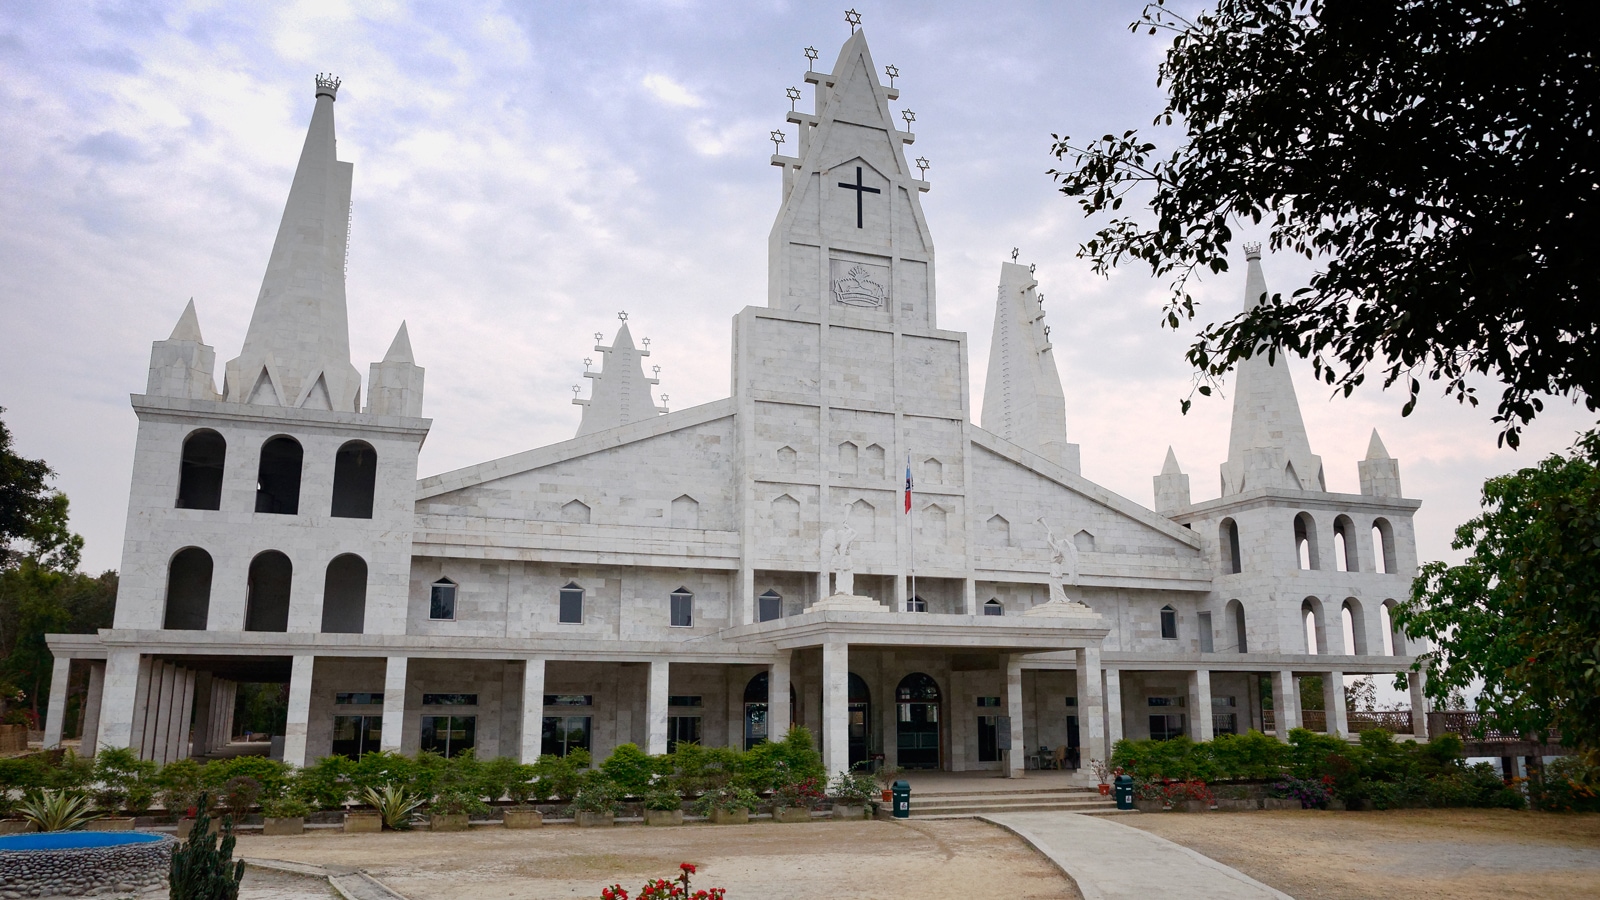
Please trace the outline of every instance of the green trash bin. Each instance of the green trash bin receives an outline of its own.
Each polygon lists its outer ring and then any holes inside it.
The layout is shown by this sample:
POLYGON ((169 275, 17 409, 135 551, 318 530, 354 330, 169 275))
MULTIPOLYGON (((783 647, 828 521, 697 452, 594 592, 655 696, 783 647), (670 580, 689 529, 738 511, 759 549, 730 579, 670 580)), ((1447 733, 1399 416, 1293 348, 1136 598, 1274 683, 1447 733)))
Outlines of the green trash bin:
POLYGON ((893 817, 902 819, 909 818, 910 810, 910 797, 911 789, 909 783, 903 780, 897 780, 892 784, 893 817))
POLYGON ((1114 778, 1113 792, 1118 810, 1134 810, 1133 795, 1134 779, 1126 774, 1119 774, 1114 778))

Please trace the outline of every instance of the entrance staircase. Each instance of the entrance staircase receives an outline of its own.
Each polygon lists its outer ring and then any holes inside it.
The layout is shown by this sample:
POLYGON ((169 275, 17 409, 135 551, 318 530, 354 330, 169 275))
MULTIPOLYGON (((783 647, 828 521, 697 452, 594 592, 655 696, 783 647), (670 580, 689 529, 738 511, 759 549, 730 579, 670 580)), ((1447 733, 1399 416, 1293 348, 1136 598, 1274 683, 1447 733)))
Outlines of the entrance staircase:
POLYGON ((912 788, 910 815, 915 819, 961 818, 990 813, 1026 811, 1062 811, 1091 814, 1117 813, 1112 798, 1100 796, 1097 789, 1072 786, 1027 786, 1007 787, 1003 779, 997 779, 993 789, 956 791, 936 787, 921 791, 912 788))

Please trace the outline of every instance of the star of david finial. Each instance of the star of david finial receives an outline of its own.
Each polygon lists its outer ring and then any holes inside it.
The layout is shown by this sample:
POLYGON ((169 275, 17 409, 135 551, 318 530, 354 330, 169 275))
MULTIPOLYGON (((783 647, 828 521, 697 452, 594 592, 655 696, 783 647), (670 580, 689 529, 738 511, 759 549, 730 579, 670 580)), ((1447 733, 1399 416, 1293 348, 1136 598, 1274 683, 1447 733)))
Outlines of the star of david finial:
POLYGON ((591 358, 585 358, 583 361, 586 371, 590 369, 593 363, 591 358))
POLYGON ((1051 326, 1045 324, 1043 331, 1047 341, 1051 332, 1051 326))
POLYGON ((666 405, 669 399, 669 395, 663 392, 660 396, 662 404, 666 405))
POLYGON ((1019 257, 1020 253, 1020 249, 1014 247, 1011 253, 1011 258, 1013 263, 1016 263, 1019 257))
POLYGON ((658 377, 662 368, 658 365, 654 365, 652 368, 653 375, 658 377))
POLYGON ((786 95, 791 101, 791 112, 795 111, 795 107, 798 101, 802 96, 801 91, 796 87, 792 86, 786 89, 786 95))
POLYGON ((1030 265, 1029 270, 1031 275, 1036 271, 1036 263, 1030 265))
POLYGON ((581 389, 579 385, 575 385, 571 388, 574 394, 574 399, 577 399, 581 393, 581 389))
POLYGON ((924 157, 920 157, 915 160, 915 164, 919 169, 921 176, 921 180, 926 180, 925 176, 927 169, 931 167, 929 161, 924 157))
POLYGON ((774 151, 775 155, 781 153, 781 144, 785 142, 785 133, 779 130, 775 130, 770 133, 769 139, 774 143, 774 151))
POLYGON ((1040 292, 1036 297, 1038 304, 1042 310, 1044 302, 1044 295, 1040 292))
POLYGON ((890 86, 892 89, 895 85, 895 80, 898 76, 900 74, 898 68, 894 64, 890 64, 885 67, 885 72, 888 76, 891 82, 890 86))
POLYGON ((862 22, 862 15, 852 8, 845 12, 845 18, 850 27, 853 35, 862 22))
POLYGON ((645 350, 648 352, 651 341, 650 337, 646 337, 642 339, 642 344, 645 350))
POLYGON ((595 332, 594 337, 597 344, 602 341, 604 337, 603 333, 599 332, 595 332))
POLYGON ((617 315, 620 320, 625 323, 628 319, 628 315, 626 311, 620 311, 617 315))
POLYGON ((907 109, 902 111, 901 117, 906 123, 908 131, 911 131, 912 123, 916 121, 916 114, 911 110, 907 109))
POLYGON ((818 52, 814 46, 807 46, 804 50, 804 54, 808 61, 808 72, 812 71, 812 64, 816 62, 818 58, 818 52))

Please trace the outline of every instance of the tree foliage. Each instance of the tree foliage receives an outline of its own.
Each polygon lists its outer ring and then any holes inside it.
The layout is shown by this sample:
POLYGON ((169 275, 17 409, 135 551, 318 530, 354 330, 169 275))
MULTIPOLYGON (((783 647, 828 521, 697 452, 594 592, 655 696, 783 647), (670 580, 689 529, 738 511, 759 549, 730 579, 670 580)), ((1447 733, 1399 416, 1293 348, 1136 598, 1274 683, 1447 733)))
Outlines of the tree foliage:
POLYGON ((1429 667, 1428 693, 1440 701, 1480 680, 1483 684, 1477 703, 1491 729, 1514 733, 1545 734, 1559 732, 1562 743, 1597 762, 1600 755, 1600 433, 1591 432, 1579 439, 1569 455, 1552 455, 1538 465, 1486 481, 1482 494, 1483 514, 1458 528, 1452 547, 1472 553, 1461 566, 1432 561, 1421 568, 1410 598, 1395 610, 1394 621, 1406 634, 1431 639, 1436 649, 1424 654, 1417 665, 1429 667))
POLYGON ((1566 395, 1600 407, 1600 364, 1588 349, 1600 335, 1597 270, 1589 261, 1600 183, 1594 108, 1600 92, 1593 13, 1588 4, 1546 0, 1406 0, 1386 4, 1329 3, 1324 0, 1219 0, 1215 10, 1189 20, 1151 3, 1132 29, 1174 36, 1157 75, 1169 98, 1154 124, 1183 131, 1178 147, 1165 154, 1135 129, 1079 145, 1057 135, 1053 153, 1068 166, 1050 172, 1088 215, 1111 214, 1109 222, 1078 250, 1103 275, 1124 261, 1141 261, 1172 284, 1164 322, 1174 330, 1197 315, 1189 283, 1197 273, 1226 271, 1236 226, 1267 222, 1270 246, 1322 262, 1307 286, 1201 329, 1187 353, 1204 393, 1242 358, 1285 350, 1311 357, 1318 377, 1348 396, 1376 361, 1387 386, 1398 382, 1409 389, 1406 414, 1415 406, 1422 378, 1442 382, 1445 394, 1476 405, 1471 376, 1489 374, 1504 385, 1495 418, 1512 447, 1547 395, 1566 395), (1148 216, 1119 213, 1133 191, 1148 216))

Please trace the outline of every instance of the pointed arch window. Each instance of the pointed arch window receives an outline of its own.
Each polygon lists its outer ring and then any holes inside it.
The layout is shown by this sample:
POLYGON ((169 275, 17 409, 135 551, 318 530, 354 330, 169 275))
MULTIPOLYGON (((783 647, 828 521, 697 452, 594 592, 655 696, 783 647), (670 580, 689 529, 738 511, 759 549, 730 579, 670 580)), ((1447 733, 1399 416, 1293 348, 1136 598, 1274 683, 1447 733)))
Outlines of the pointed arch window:
POLYGON ((984 603, 983 615, 988 616, 1003 616, 1004 612, 1003 604, 996 598, 992 598, 984 603))
POLYGON ((774 590, 769 589, 759 596, 757 602, 757 620, 763 622, 775 620, 782 617, 782 597, 774 590))
POLYGON ((911 596, 906 601, 906 611, 916 613, 926 613, 928 610, 927 602, 919 596, 911 596))
POLYGON ((584 594, 584 589, 574 582, 570 582, 559 590, 559 622, 565 624, 582 624, 583 620, 584 594))
POLYGON ((430 585, 430 604, 429 617, 433 620, 455 620, 458 585, 449 578, 442 578, 430 585))
POLYGON ((693 608, 694 594, 682 586, 681 587, 671 593, 669 598, 670 612, 670 626, 675 627, 693 627, 693 608))
POLYGON ((1177 612, 1172 606, 1166 605, 1160 609, 1160 621, 1161 637, 1166 640, 1174 640, 1178 639, 1177 612))

